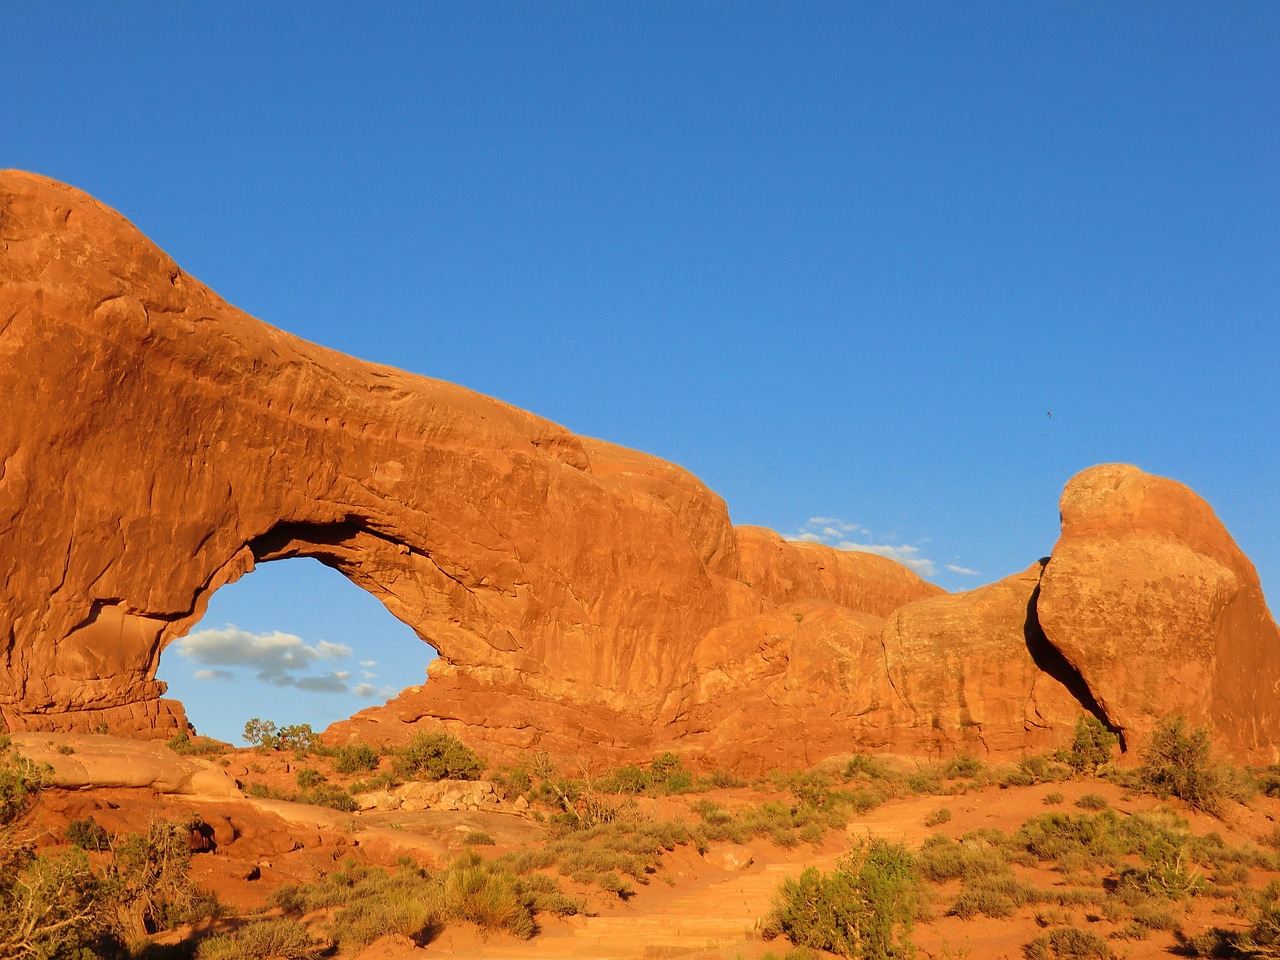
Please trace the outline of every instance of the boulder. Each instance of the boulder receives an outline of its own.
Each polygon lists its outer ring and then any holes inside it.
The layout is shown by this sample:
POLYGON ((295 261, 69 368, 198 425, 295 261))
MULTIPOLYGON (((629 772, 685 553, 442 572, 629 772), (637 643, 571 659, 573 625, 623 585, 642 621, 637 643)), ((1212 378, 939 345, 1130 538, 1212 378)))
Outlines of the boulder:
POLYGON ((1237 757, 1274 763, 1280 743, 1280 634, 1263 597, 1256 571, 1207 503, 1186 486, 1127 465, 1111 464, 1084 470, 1067 484, 1060 502, 1062 530, 1044 574, 1036 611, 1046 636, 1084 680, 1110 724, 1123 734, 1128 746, 1139 746, 1160 718, 1184 713, 1193 725, 1210 725, 1218 746, 1237 757))

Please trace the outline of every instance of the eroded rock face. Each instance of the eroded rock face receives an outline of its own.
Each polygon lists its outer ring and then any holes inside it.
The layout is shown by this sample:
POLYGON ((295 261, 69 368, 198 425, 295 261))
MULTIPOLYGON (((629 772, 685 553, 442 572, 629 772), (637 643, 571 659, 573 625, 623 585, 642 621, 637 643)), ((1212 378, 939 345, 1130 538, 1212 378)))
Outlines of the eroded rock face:
POLYGON ((1128 733, 1144 732, 1151 717, 1178 709, 1211 724, 1232 749, 1259 756, 1275 743, 1276 632, 1251 567, 1201 500, 1179 485, 1123 467, 1094 468, 1070 483, 1063 499, 1063 534, 1049 565, 952 597, 887 558, 786 541, 767 530, 732 527, 723 501, 685 470, 644 454, 574 435, 556 424, 457 386, 367 363, 309 344, 245 315, 189 276, 120 216, 75 189, 30 174, 0 172, 0 393, 10 405, 0 424, 0 720, 8 730, 90 731, 166 737, 186 719, 154 677, 161 649, 200 620, 212 592, 268 560, 315 557, 373 594, 439 652, 428 683, 330 728, 331 737, 404 742, 423 724, 452 730, 495 756, 533 748, 597 763, 645 761, 664 749, 741 769, 794 768, 849 750, 1018 752, 1051 744, 1087 709, 1128 733))
POLYGON ((1280 742, 1280 694, 1280 634, 1265 602, 1256 572, 1207 503, 1184 485, 1123 465, 1103 465, 1083 471, 1068 483, 1061 498, 1062 533, 1046 569, 1037 606, 1039 620, 1049 640, 1081 674, 1110 723, 1138 743, 1162 716, 1183 712, 1194 725, 1210 724, 1220 746, 1239 756, 1271 761, 1280 742))
POLYGON ((913 751, 945 755, 959 751, 979 755, 1051 748, 1090 703, 1089 693, 1046 641, 1038 625, 1036 607, 1043 563, 1037 563, 1024 572, 970 592, 927 599, 903 606, 885 621, 883 636, 887 675, 893 694, 887 716, 880 722, 898 732, 898 742, 911 745, 913 751))
MULTIPOLYGON (((212 592, 269 559, 314 556, 374 594, 441 654, 426 700, 391 704, 405 720, 436 719, 516 748, 543 739, 625 753, 680 736, 679 710, 696 684, 698 644, 712 628, 770 610, 773 600, 741 582, 739 542, 722 500, 684 470, 644 454, 576 436, 554 423, 459 387, 356 360, 287 335, 233 308, 188 275, 120 216, 75 189, 25 173, 0 174, 0 389, 12 414, 0 421, 0 656, 0 715, 9 729, 94 730, 162 735, 185 724, 180 705, 164 699, 154 673, 162 647, 197 623, 212 592)), ((891 577, 899 601, 932 595, 936 589, 903 570, 891 577)))

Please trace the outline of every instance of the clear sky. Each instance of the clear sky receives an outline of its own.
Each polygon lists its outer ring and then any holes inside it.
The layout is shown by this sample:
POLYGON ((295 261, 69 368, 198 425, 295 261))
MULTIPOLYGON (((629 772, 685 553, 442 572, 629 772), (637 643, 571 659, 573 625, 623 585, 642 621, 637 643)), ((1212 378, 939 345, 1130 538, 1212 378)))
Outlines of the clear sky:
MULTIPOLYGON (((1119 460, 1187 483, 1208 500, 1258 567, 1272 604, 1280 593, 1280 316, 1280 3, 681 3, 5 3, 0 11, 0 163, 65 179, 123 212, 192 274, 253 315, 322 345, 486 392, 587 434, 642 449, 689 467, 727 500, 734 521, 879 548, 950 590, 969 589, 1023 569, 1054 546, 1060 489, 1081 468, 1119 460)), ((160 669, 202 730, 231 738, 249 715, 320 725, 423 675, 424 647, 357 589, 307 560, 265 566, 213 598, 203 643, 167 651, 160 669)))

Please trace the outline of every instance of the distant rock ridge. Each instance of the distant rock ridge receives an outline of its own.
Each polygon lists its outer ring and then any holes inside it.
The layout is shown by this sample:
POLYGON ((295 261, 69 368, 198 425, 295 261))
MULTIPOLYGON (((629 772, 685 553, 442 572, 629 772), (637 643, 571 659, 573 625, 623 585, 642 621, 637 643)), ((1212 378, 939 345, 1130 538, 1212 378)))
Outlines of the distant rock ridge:
POLYGON ((422 725, 448 728, 499 756, 533 748, 600 762, 642 760, 671 748, 695 761, 755 769, 796 767, 851 750, 1014 754, 1055 744, 1086 709, 1133 741, 1161 715, 1178 710, 1206 724, 1237 757, 1275 759, 1279 636, 1252 568, 1205 503, 1185 487, 1126 466, 1093 467, 1070 481, 1062 498, 1063 533, 1048 562, 976 591, 951 596, 886 557, 785 540, 766 529, 732 526, 723 501, 687 471, 654 457, 590 438, 465 388, 356 360, 283 333, 229 305, 189 276, 122 217, 76 189, 32 174, 0 172, 0 392, 11 404, 0 430, 0 715, 6 730, 89 730, 166 738, 187 722, 154 675, 162 649, 199 621, 213 592, 270 559, 314 556, 369 591, 440 653, 428 683, 330 728, 329 737, 403 741, 422 725))

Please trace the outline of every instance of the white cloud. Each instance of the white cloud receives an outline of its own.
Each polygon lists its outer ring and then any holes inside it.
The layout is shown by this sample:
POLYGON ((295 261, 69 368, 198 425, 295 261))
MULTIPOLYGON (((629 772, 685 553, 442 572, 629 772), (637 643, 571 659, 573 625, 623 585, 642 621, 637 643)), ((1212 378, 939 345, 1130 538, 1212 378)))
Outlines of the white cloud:
MULTIPOLYGON (((868 529, 859 524, 832 517, 811 517, 801 531, 785 536, 787 540, 825 544, 842 550, 863 552, 879 555, 897 561, 925 578, 937 574, 937 562, 922 555, 919 546, 907 544, 897 545, 874 543, 875 535, 868 529)), ((929 543, 927 537, 917 543, 929 543)))
POLYGON ((294 680, 291 685, 306 691, 322 693, 347 693, 351 691, 344 675, 338 672, 334 672, 324 676, 306 676, 294 680))
POLYGON ((874 554, 891 559, 908 567, 922 576, 933 576, 936 572, 936 565, 933 560, 920 556, 919 548, 911 545, 896 546, 881 544, 867 544, 841 540, 837 545, 839 549, 874 554))
POLYGON ((355 686, 352 691, 357 697, 375 699, 387 700, 396 695, 399 691, 389 686, 385 685, 379 688, 372 684, 366 683, 362 683, 355 686))
MULTIPOLYGON (((320 661, 343 659, 354 655, 350 647, 322 640, 310 646, 299 636, 276 631, 255 634, 228 624, 225 628, 200 630, 178 640, 175 644, 182 655, 208 667, 247 667, 255 670, 256 679, 280 687, 292 686, 316 692, 349 693, 350 671, 334 671, 326 675, 298 676, 320 661)), ((202 669, 194 674, 197 679, 230 679, 235 675, 224 669, 202 669)))
POLYGON ((954 573, 955 573, 967 576, 975 576, 979 575, 979 571, 952 564, 946 565, 946 569, 954 573))
POLYGON ((226 681, 235 679, 235 674, 231 671, 216 669, 203 669, 193 672, 194 679, 203 680, 215 680, 226 681))
POLYGON ((359 660, 359 666, 367 668, 373 667, 378 665, 378 662, 375 660, 359 660))

